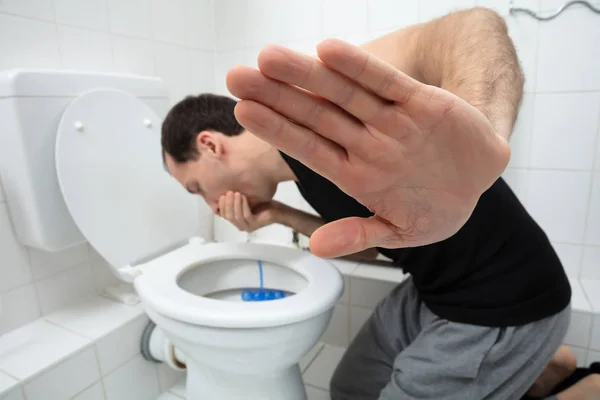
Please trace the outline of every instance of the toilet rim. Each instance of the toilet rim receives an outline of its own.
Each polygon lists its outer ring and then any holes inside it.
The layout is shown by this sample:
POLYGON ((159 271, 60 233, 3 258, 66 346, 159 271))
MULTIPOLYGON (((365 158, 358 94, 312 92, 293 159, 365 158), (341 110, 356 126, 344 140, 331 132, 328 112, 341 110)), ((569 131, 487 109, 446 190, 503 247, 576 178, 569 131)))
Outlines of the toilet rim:
POLYGON ((210 243, 202 244, 191 240, 189 243, 141 266, 143 273, 134 280, 136 290, 146 306, 164 317, 178 321, 198 325, 227 328, 263 328, 294 323, 316 316, 332 308, 342 295, 344 283, 340 273, 332 263, 301 250, 277 245, 254 243, 210 243), (286 268, 290 268, 303 276, 308 283, 305 289, 292 296, 277 300, 261 302, 235 302, 208 298, 190 293, 179 286, 177 281, 180 276, 191 268, 199 267, 203 264, 230 259, 247 259, 249 258, 271 262, 286 268))

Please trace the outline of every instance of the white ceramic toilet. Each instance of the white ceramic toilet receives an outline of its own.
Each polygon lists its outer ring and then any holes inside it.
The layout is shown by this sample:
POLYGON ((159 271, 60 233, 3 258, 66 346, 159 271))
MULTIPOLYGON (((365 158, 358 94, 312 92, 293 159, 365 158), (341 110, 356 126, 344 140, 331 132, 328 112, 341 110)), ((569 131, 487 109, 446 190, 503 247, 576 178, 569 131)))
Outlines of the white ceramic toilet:
POLYGON ((158 79, 128 76, 61 71, 13 70, 0 73, 0 172, 10 213, 18 237, 25 245, 48 251, 58 251, 87 241, 103 256, 122 280, 133 282, 149 316, 185 359, 188 400, 306 400, 298 362, 316 343, 328 325, 334 305, 343 292, 343 279, 333 265, 306 252, 288 247, 253 243, 208 243, 198 236, 199 228, 213 216, 201 210, 200 201, 190 195, 163 170, 160 147, 160 124, 169 104, 163 84, 158 79), (287 296, 276 300, 252 302, 242 301, 243 290, 259 288, 261 260, 263 288, 282 290, 287 296))

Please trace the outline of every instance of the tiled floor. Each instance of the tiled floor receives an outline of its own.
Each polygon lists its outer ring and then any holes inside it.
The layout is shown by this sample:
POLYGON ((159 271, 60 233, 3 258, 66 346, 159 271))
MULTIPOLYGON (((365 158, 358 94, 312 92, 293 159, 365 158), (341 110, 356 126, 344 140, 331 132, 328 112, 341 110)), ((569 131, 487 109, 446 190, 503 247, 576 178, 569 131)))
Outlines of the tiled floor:
MULTIPOLYGON (((302 370, 308 398, 308 400, 330 400, 328 389, 329 381, 334 370, 346 348, 327 345, 319 343, 301 360, 300 366, 302 370)), ((157 400, 185 400, 185 395, 184 382, 182 381, 160 396, 157 400)))

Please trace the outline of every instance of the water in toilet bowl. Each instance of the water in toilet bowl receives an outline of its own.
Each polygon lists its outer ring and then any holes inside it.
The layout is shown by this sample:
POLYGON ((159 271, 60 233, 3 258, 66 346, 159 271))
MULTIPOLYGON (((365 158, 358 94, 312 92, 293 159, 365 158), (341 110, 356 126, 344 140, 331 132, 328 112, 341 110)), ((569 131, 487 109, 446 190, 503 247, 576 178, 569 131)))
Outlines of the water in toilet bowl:
POLYGON ((246 290, 241 293, 241 299, 244 301, 266 301, 280 299, 286 297, 286 292, 279 290, 265 289, 263 282, 263 274, 262 261, 258 260, 259 275, 260 285, 258 290, 254 289, 246 290))

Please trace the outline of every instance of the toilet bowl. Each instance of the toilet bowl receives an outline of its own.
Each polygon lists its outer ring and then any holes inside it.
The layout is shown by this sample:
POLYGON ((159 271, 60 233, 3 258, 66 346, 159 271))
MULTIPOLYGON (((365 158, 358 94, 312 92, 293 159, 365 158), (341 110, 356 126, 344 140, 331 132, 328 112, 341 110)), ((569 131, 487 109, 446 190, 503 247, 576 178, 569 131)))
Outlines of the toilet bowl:
POLYGON ((69 104, 61 115, 56 138, 55 159, 58 184, 68 210, 81 234, 114 269, 120 278, 133 283, 149 316, 186 358, 187 400, 283 400, 301 400, 306 398, 298 362, 316 343, 327 327, 334 305, 342 294, 343 280, 334 265, 304 251, 283 246, 249 243, 209 243, 194 235, 200 223, 198 202, 174 181, 163 168, 158 130, 161 121, 148 106, 128 93, 110 89, 95 89, 80 95, 69 104), (242 291, 259 287, 259 260, 261 264, 265 288, 282 290, 287 296, 275 300, 252 302, 242 301, 242 291))
POLYGON ((204 243, 194 238, 189 244, 139 266, 144 271, 133 282, 149 316, 169 339, 177 350, 184 354, 187 374, 187 399, 278 399, 301 400, 306 399, 298 361, 313 347, 324 332, 330 320, 334 304, 341 294, 343 283, 337 270, 328 263, 300 250, 274 245, 246 243, 204 243), (262 260, 265 288, 277 288, 288 293, 284 299, 258 302, 243 302, 241 294, 244 289, 258 288, 259 278, 257 260, 262 260))

